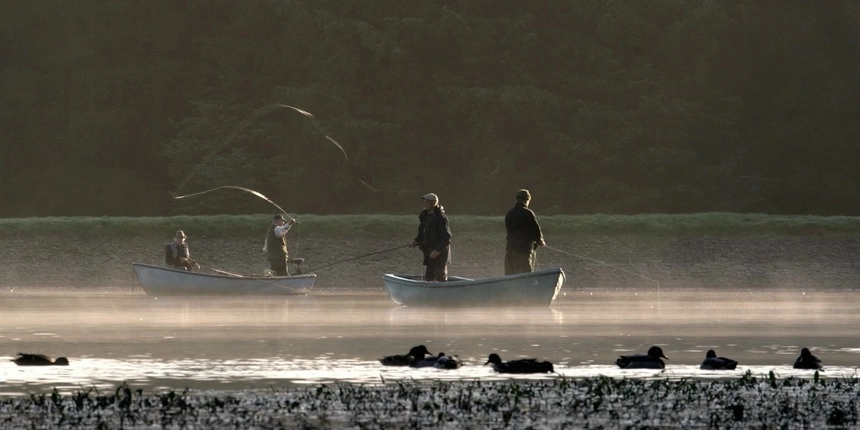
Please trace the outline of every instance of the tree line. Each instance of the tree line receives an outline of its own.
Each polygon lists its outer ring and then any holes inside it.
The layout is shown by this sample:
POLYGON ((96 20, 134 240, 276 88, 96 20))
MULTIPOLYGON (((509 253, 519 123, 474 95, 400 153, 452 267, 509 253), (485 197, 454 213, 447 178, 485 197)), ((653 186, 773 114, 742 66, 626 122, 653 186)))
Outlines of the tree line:
POLYGON ((545 214, 618 213, 757 212, 791 214, 860 215, 860 199, 854 190, 860 175, 860 4, 850 0, 811 2, 801 0, 603 1, 374 0, 358 2, 331 0, 181 1, 9 0, 0 16, 0 98, 0 127, 5 133, 0 149, 0 217, 68 215, 155 216, 174 214, 257 213, 274 210, 263 199, 229 189, 178 201, 171 197, 231 184, 259 191, 292 213, 409 213, 420 210, 420 195, 434 191, 450 213, 501 214, 511 205, 517 188, 530 188, 536 210, 545 214))

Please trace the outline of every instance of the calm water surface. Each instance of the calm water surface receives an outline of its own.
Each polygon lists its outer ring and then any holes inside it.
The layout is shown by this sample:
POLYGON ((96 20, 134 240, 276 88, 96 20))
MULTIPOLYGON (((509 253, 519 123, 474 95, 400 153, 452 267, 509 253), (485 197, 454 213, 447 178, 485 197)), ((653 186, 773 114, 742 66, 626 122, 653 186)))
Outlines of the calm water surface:
MULTIPOLYGON (((382 291, 331 290, 320 290, 306 297, 222 299, 154 298, 142 295, 43 292, 37 293, 0 292, 0 396, 49 391, 53 386, 65 392, 89 388, 108 389, 125 380, 139 388, 243 389, 337 381, 373 383, 401 379, 506 379, 483 364, 489 353, 496 352, 504 359, 535 357, 554 362, 560 375, 575 377, 591 376, 697 378, 736 377, 750 369, 756 376, 773 370, 781 377, 796 376, 811 377, 810 372, 790 369, 801 347, 807 346, 825 362, 825 377, 855 376, 860 362, 860 313, 856 308, 860 292, 785 291, 779 292, 707 291, 657 292, 613 291, 566 291, 550 309, 481 309, 439 310, 396 307, 382 291), (425 344, 430 351, 457 355, 467 363, 457 371, 383 367, 376 360, 384 355, 403 354, 416 344, 425 344), (619 354, 643 353, 652 345, 661 345, 670 358, 666 371, 621 371, 612 364, 619 354), (69 357, 69 367, 18 367, 9 361, 18 351, 69 357), (727 373, 699 371, 698 366, 708 348, 740 362, 739 370, 727 373)), ((554 378, 556 374, 531 378, 554 378)))

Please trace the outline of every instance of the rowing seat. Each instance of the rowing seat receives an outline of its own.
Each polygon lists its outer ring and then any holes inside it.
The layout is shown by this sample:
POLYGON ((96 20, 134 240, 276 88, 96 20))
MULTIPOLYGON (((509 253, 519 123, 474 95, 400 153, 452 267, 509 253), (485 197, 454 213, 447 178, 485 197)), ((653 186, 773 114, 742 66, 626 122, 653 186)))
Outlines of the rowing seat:
POLYGON ((301 265, 304 261, 304 259, 302 258, 290 258, 288 259, 288 263, 289 265, 290 263, 291 267, 290 273, 297 275, 301 275, 302 273, 301 269, 301 265))

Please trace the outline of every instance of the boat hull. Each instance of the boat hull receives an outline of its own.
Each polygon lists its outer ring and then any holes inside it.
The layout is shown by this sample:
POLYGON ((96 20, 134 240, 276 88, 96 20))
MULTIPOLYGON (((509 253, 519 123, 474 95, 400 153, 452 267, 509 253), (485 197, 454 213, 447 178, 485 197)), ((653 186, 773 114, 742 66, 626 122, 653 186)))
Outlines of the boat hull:
POLYGON ((400 275, 388 274, 384 275, 384 285, 392 301, 402 306, 431 307, 471 307, 506 306, 548 307, 557 296, 565 280, 564 272, 559 267, 532 272, 493 278, 473 279, 450 277, 448 282, 426 282, 416 275, 400 275))
POLYGON ((311 274, 283 277, 233 276, 176 270, 169 268, 138 263, 133 263, 134 271, 139 282, 146 293, 151 296, 187 296, 218 295, 222 296, 251 295, 255 296, 264 295, 306 295, 314 285, 316 274, 311 274))

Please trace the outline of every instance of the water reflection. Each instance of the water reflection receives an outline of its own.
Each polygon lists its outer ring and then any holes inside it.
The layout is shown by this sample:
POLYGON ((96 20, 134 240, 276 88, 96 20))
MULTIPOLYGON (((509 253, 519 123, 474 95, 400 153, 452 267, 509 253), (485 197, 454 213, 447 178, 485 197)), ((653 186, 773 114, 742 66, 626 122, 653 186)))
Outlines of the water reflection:
MULTIPOLYGON (((112 387, 123 380, 150 387, 242 388, 335 381, 372 383, 401 379, 507 379, 482 365, 491 351, 507 359, 534 357, 555 362, 558 373, 566 377, 736 377, 748 370, 763 375, 772 370, 780 376, 812 376, 809 372, 789 368, 803 346, 809 347, 825 361, 825 377, 855 376, 860 344, 855 332, 860 316, 851 306, 859 296, 854 292, 710 292, 692 291, 655 294, 651 292, 611 291, 567 292, 551 309, 417 309, 394 306, 382 292, 347 291, 282 299, 155 299, 150 297, 79 294, 61 296, 4 294, 0 303, 0 356, 12 357, 18 351, 70 357, 69 367, 22 368, 0 357, 0 393, 19 393, 54 387, 76 390, 82 387, 112 387), (456 354, 468 364, 455 371, 382 367, 376 360, 384 355, 401 354, 416 344, 425 344, 434 353, 456 354), (652 345, 660 345, 670 358, 666 372, 618 370, 612 363, 619 354, 643 353, 652 345), (729 373, 699 371, 698 366, 709 348, 741 362, 737 370, 729 373)), ((553 378, 559 375, 545 375, 532 378, 553 378)))

